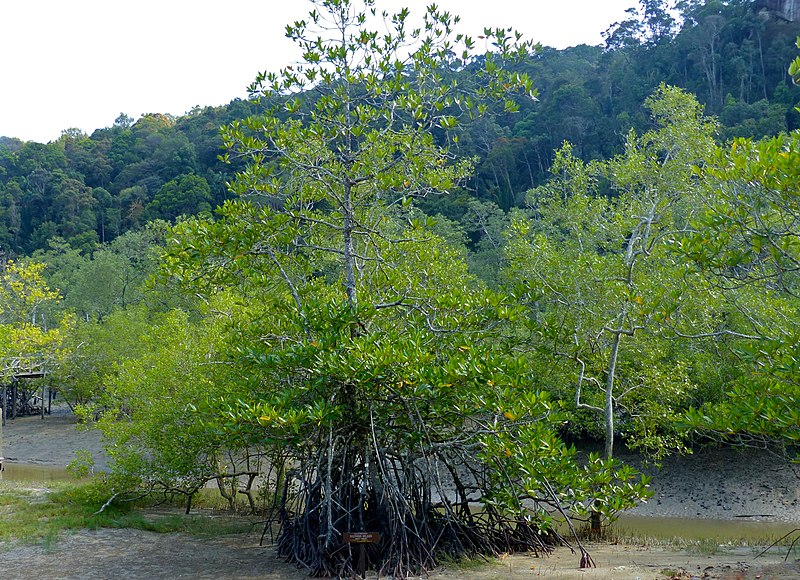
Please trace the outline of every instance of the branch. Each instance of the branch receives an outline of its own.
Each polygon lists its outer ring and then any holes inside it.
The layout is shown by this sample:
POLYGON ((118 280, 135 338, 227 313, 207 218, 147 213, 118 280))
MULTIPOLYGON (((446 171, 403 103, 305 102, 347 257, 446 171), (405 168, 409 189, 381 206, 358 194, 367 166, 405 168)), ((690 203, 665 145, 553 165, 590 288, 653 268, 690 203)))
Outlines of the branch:
POLYGON ((681 332, 670 326, 670 330, 677 336, 681 338, 695 339, 706 338, 717 338, 723 336, 733 336, 731 337, 747 340, 754 340, 758 341, 765 340, 776 340, 776 339, 764 336, 748 335, 729 330, 721 330, 707 333, 687 334, 681 332))
MULTIPOLYGON (((582 386, 585 374, 585 363, 576 355, 572 358, 581 365, 581 369, 576 390, 575 403, 577 408, 589 409, 601 414, 605 411, 598 407, 583 403, 580 401, 582 386)), ((593 380, 599 385, 599 381, 595 378, 593 380)))
POLYGON ((295 302, 299 313, 303 320, 303 325, 305 328, 306 333, 309 339, 311 338, 311 333, 307 323, 306 317, 305 317, 302 303, 297 290, 295 286, 280 262, 278 260, 270 246, 263 246, 266 252, 278 269, 288 286, 295 302))

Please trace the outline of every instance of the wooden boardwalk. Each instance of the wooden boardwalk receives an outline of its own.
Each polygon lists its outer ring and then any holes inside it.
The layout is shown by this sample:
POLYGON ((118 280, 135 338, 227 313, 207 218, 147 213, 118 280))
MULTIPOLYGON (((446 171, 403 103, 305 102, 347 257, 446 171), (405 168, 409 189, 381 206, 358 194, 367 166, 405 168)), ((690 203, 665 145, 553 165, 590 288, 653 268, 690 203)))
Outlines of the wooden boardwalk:
POLYGON ((41 415, 42 418, 50 412, 53 394, 51 389, 45 384, 32 386, 27 383, 32 380, 44 378, 46 373, 39 371, 17 373, 12 376, 10 384, 3 385, 0 389, 0 407, 2 407, 2 425, 5 425, 6 419, 13 419, 19 416, 41 415))

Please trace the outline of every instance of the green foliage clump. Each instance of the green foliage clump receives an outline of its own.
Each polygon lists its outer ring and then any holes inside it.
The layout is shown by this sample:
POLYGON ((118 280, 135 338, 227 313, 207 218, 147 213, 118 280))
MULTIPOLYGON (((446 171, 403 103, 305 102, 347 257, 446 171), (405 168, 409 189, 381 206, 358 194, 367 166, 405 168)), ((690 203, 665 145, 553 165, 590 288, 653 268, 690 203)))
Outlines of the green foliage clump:
POLYGON ((721 399, 702 402, 689 412, 688 421, 692 428, 720 439, 736 441, 764 440, 781 445, 795 445, 800 439, 800 419, 797 402, 800 398, 797 386, 798 369, 796 359, 798 340, 797 314, 798 233, 794 225, 799 215, 796 195, 800 160, 800 133, 794 131, 788 135, 757 141, 736 139, 729 148, 719 148, 711 162, 701 170, 709 193, 704 210, 695 217, 693 232, 682 240, 680 250, 722 290, 726 300, 735 305, 736 315, 724 320, 718 333, 727 337, 740 363, 741 372, 725 386, 725 393, 721 399))

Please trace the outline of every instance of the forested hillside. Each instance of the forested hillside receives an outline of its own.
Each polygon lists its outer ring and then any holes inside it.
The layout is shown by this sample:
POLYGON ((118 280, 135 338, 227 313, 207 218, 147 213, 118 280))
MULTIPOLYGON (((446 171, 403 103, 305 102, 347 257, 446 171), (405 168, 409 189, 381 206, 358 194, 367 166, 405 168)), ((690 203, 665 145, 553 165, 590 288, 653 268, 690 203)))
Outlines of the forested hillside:
MULTIPOLYGON (((677 22, 661 0, 644 0, 629 18, 606 31, 606 46, 579 46, 563 50, 543 48, 517 67, 531 76, 539 93, 539 102, 523 104, 518 112, 482 118, 460 127, 459 154, 479 157, 476 172, 461 193, 424 203, 425 210, 455 219, 470 237, 473 248, 486 236, 475 231, 488 216, 497 214, 494 206, 476 206, 471 200, 490 202, 504 211, 523 205, 526 191, 545 182, 556 150, 568 139, 580 160, 604 159, 620 152, 627 130, 645 131, 651 126, 641 103, 663 82, 689 90, 721 121, 720 139, 773 135, 800 127, 800 113, 796 112, 800 91, 786 75, 800 23, 786 21, 752 1, 680 2, 677 22)), ((135 121, 123 113, 112 126, 87 135, 67 128, 59 140, 46 144, 19 141, 12 136, 0 137, 0 246, 7 255, 27 255, 46 246, 56 236, 85 253, 152 219, 174 220, 177 216, 209 212, 229 196, 226 187, 237 167, 220 163, 221 143, 219 127, 259 111, 257 104, 237 100, 224 107, 198 108, 179 118, 153 113, 135 121)))

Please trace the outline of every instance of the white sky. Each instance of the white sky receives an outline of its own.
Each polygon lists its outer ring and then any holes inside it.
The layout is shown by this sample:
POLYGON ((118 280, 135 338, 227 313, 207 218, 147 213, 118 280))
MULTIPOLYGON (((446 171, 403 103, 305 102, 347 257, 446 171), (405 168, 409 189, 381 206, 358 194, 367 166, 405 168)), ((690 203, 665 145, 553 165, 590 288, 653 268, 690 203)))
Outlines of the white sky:
MULTIPOLYGON (((294 60, 293 45, 284 37, 285 24, 306 16, 311 4, 303 0, 99 0, 0 0, 0 135, 45 142, 59 138, 63 129, 78 128, 89 134, 97 128, 110 126, 122 111, 135 119, 146 113, 183 114, 195 106, 217 106, 246 95, 246 87, 260 70, 276 70, 294 60)), ((461 16, 463 32, 479 35, 485 26, 517 28, 526 38, 557 48, 602 42, 601 33, 612 23, 625 18, 625 9, 639 4, 637 0, 437 0, 439 7, 461 16)), ((377 0, 378 7, 391 12, 402 6, 410 7, 412 23, 423 14, 425 6, 435 0, 377 0)))

